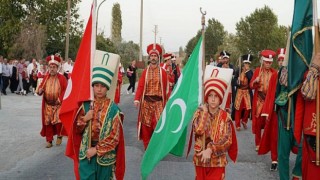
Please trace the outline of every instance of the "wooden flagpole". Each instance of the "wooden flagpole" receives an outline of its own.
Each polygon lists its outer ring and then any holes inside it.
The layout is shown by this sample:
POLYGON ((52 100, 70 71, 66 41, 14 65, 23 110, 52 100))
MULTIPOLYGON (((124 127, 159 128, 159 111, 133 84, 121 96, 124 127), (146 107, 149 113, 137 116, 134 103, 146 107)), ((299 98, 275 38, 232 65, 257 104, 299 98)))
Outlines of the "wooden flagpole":
MULTIPOLYGON (((319 166, 320 166, 319 148, 320 144, 319 145, 320 133, 320 126, 319 128, 320 122, 320 102, 319 98, 320 98, 319 86, 317 86, 316 89, 317 93, 316 100, 316 165, 319 166)), ((319 30, 318 19, 317 4, 317 0, 313 0, 313 19, 315 31, 314 40, 314 56, 318 53, 320 53, 320 42, 319 37, 320 39, 319 30)))
MULTIPOLYGON (((202 72, 203 70, 202 77, 202 92, 203 96, 202 100, 203 102, 202 104, 206 103, 205 102, 204 81, 205 73, 204 75, 205 71, 205 19, 206 11, 203 12, 201 7, 200 6, 200 11, 202 15, 201 19, 202 31, 202 72)), ((202 147, 204 151, 205 149, 205 135, 203 135, 202 138, 202 147)))
MULTIPOLYGON (((204 79, 205 63, 205 19, 206 11, 203 12, 201 7, 200 6, 200 11, 202 15, 201 19, 202 31, 202 66, 203 74, 202 79, 204 84, 204 79)), ((202 84, 202 90, 204 93, 204 89, 202 84)), ((203 97, 203 101, 204 103, 204 99, 203 97)))

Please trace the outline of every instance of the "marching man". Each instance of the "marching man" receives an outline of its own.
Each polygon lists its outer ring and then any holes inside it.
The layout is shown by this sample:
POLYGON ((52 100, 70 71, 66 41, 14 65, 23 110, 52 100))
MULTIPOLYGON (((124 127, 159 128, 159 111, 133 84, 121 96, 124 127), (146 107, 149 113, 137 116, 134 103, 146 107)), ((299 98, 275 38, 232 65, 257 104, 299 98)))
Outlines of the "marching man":
POLYGON ((150 65, 143 71, 139 81, 138 86, 134 100, 134 106, 139 107, 138 120, 138 139, 142 139, 145 148, 146 150, 150 140, 165 105, 167 98, 167 74, 165 70, 159 66, 159 60, 162 53, 162 47, 158 44, 151 44, 147 47, 147 51, 149 55, 150 65))
MULTIPOLYGON (((276 86, 277 75, 277 71, 271 67, 274 58, 276 54, 273 50, 263 50, 261 53, 261 58, 262 62, 261 67, 256 69, 254 73, 250 83, 250 87, 254 90, 254 93, 252 105, 252 130, 255 135, 255 139, 256 151, 259 151, 261 138, 261 132, 265 127, 266 121, 270 121, 272 117, 273 112, 274 108, 274 101, 276 86), (272 98, 265 98, 269 96, 272 98)), ((275 146, 273 150, 271 148, 271 156, 272 162, 270 170, 273 171, 277 170, 277 146, 275 146)), ((277 137, 273 137, 270 139, 277 139, 277 137)), ((277 134, 274 135, 277 136, 277 134)))

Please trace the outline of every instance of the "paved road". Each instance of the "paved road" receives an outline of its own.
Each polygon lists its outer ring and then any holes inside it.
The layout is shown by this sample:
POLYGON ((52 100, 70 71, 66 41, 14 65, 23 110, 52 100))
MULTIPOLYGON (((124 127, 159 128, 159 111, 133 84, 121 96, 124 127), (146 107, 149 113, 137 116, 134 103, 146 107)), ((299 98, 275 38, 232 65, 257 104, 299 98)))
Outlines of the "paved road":
MULTIPOLYGON (((40 111, 41 97, 31 95, 23 96, 8 93, 8 96, 1 96, 2 108, 0 111, 0 142, 1 146, 0 151, 0 180, 11 180, 15 179, 34 180, 70 180, 74 179, 73 172, 73 162, 68 158, 64 154, 66 143, 65 138, 61 146, 54 146, 49 149, 45 148, 46 143, 44 138, 40 137, 39 133, 41 128, 40 111)), ((278 179, 278 173, 269 171, 271 161, 269 155, 261 156, 257 156, 254 150, 254 140, 250 130, 237 132, 239 147, 239 152, 237 164, 230 162, 227 168, 227 179, 231 180, 235 179, 240 180, 251 180, 278 179)), ((125 180, 137 180, 141 179, 140 172, 140 163, 144 150, 141 142, 137 141, 136 131, 137 111, 133 106, 133 95, 125 93, 126 84, 123 87, 120 107, 125 114, 124 129, 125 133, 126 153, 126 171, 125 180)), ((153 180, 190 180, 194 179, 194 170, 191 157, 187 159, 168 155, 165 159, 160 162, 148 179, 153 180)), ((291 159, 291 166, 293 163, 293 156, 291 159)))

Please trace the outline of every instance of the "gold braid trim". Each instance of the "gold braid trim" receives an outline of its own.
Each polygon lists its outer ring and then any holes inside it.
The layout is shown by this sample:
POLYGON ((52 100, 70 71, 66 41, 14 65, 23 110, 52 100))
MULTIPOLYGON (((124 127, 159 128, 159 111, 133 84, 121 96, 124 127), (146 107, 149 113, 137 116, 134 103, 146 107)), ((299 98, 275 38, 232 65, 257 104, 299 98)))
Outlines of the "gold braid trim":
MULTIPOLYGON (((297 53, 301 58, 303 62, 304 62, 307 67, 309 67, 309 65, 306 60, 306 59, 301 52, 296 46, 294 42, 294 40, 295 40, 297 36, 301 35, 303 33, 308 30, 312 30, 313 26, 308 26, 310 27, 305 27, 299 31, 294 34, 292 40, 294 49, 295 49, 297 53)), ((293 95, 299 88, 300 90, 300 88, 302 84, 299 84, 299 85, 289 92, 288 95, 289 97, 293 95)))

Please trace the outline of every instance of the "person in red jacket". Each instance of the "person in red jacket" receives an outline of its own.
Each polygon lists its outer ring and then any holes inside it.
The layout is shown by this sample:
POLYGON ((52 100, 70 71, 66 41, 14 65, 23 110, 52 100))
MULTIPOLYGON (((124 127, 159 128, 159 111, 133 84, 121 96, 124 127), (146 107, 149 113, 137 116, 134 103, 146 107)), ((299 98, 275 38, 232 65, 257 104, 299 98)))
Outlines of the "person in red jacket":
POLYGON ((46 58, 48 65, 49 70, 49 74, 45 75, 44 79, 39 87, 38 92, 39 95, 43 95, 42 106, 42 125, 41 136, 46 137, 47 144, 45 148, 52 148, 53 135, 57 135, 56 145, 60 145, 62 142, 62 135, 66 135, 62 126, 61 119, 60 121, 59 114, 64 94, 67 86, 67 82, 66 78, 62 75, 58 73, 59 66, 61 65, 61 61, 60 57, 51 55, 46 58))
POLYGON ((307 180, 312 179, 318 179, 320 172, 320 166, 316 164, 317 160, 316 155, 317 148, 316 145, 317 119, 316 115, 317 111, 316 99, 317 89, 319 90, 319 86, 320 60, 320 53, 317 53, 314 57, 308 71, 304 82, 301 89, 298 93, 296 103, 296 107, 294 127, 294 136, 298 143, 302 141, 302 178, 307 180))
POLYGON ((118 104, 120 103, 121 90, 122 82, 123 81, 121 69, 122 67, 121 62, 119 65, 118 76, 117 85, 115 94, 114 101, 117 105, 118 104))
MULTIPOLYGON (((255 139, 256 151, 259 151, 261 138, 261 132, 265 127, 266 121, 270 121, 272 117, 274 106, 274 100, 276 88, 277 78, 277 71, 271 67, 274 58, 276 54, 273 50, 263 50, 261 53, 262 66, 256 69, 250 82, 250 86, 254 91, 252 106, 252 130, 255 135, 255 139), (271 98, 265 98, 270 97, 271 98)), ((271 170, 273 171, 277 170, 277 150, 275 145, 275 153, 273 150, 271 153, 272 164, 271 165, 271 170)))
POLYGON ((167 98, 167 91, 168 87, 167 78, 167 74, 165 70, 159 66, 159 60, 162 53, 162 47, 158 44, 151 44, 147 47, 147 51, 149 55, 149 59, 150 63, 148 67, 143 71, 138 83, 138 86, 134 100, 134 106, 139 107, 138 120, 138 140, 143 139, 144 148, 146 149, 149 143, 151 137, 165 105, 167 98))
MULTIPOLYGON (((270 151, 271 151, 271 158, 272 162, 270 170, 275 172, 278 168, 278 119, 277 113, 278 113, 280 118, 279 120, 284 121, 283 117, 283 113, 278 111, 278 112, 275 111, 276 109, 279 110, 280 106, 279 104, 275 104, 277 92, 276 92, 278 85, 277 87, 278 82, 279 72, 275 73, 277 74, 273 74, 270 80, 268 91, 264 105, 262 110, 262 114, 266 119, 266 123, 263 134, 261 139, 260 146, 258 153, 259 155, 266 154, 270 151)), ((277 60, 279 68, 281 69, 285 54, 285 48, 280 48, 277 52, 278 56, 277 60)), ((291 148, 287 148, 289 149, 289 154, 291 148)), ((281 167, 281 170, 283 170, 283 167, 281 167)), ((281 127, 282 129, 279 130, 285 129, 281 127)), ((283 164, 283 161, 280 162, 283 164)))
POLYGON ((174 86, 175 82, 175 76, 173 71, 172 60, 171 62, 172 56, 172 54, 168 53, 167 53, 163 55, 164 64, 163 64, 162 68, 166 70, 167 74, 168 83, 169 87, 167 96, 168 100, 170 96, 174 86))

